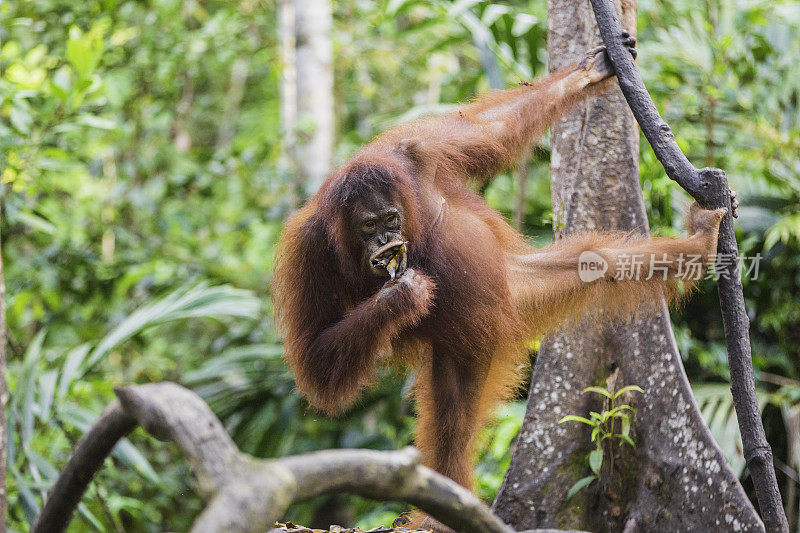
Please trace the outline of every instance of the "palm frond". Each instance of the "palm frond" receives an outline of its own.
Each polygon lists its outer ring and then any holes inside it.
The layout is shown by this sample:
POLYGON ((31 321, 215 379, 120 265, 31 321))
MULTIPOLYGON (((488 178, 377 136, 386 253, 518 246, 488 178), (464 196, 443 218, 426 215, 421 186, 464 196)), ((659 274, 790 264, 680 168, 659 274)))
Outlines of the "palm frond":
MULTIPOLYGON (((746 463, 743 453, 743 446, 729 385, 713 383, 696 384, 692 388, 696 400, 701 413, 713 436, 737 476, 742 476, 746 463)), ((759 408, 763 410, 767 402, 766 395, 758 395, 759 408)))

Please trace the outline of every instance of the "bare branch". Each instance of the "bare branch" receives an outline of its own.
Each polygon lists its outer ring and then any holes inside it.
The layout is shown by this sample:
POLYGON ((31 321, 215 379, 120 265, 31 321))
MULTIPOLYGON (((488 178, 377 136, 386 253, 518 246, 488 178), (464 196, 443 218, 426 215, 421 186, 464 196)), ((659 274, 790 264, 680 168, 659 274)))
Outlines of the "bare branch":
POLYGON ((125 387, 114 389, 123 407, 145 430, 158 439, 175 442, 189 462, 198 481, 201 493, 205 496, 216 493, 230 481, 234 465, 239 459, 240 453, 220 422, 198 395, 174 382, 159 383, 125 387))
MULTIPOLYGON (((705 208, 727 207, 728 211, 721 224, 718 243, 718 255, 723 258, 738 258, 738 249, 733 229, 731 197, 725 172, 716 168, 697 169, 688 160, 678 146, 668 124, 660 116, 643 82, 633 59, 622 39, 626 37, 616 17, 612 0, 591 0, 600 32, 615 70, 620 87, 643 132, 669 177, 675 181, 705 208)), ((788 523, 784 513, 774 468, 771 449, 766 439, 756 397, 749 336, 749 320, 746 313, 740 276, 737 267, 738 261, 726 260, 717 265, 719 275, 718 290, 731 372, 731 388, 744 446, 744 453, 748 468, 753 479, 760 508, 767 532, 789 532, 788 523)))
POLYGON ((199 482, 201 493, 211 502, 192 527, 193 532, 262 532, 268 530, 292 503, 330 492, 345 492, 373 499, 398 501, 414 505, 462 533, 514 533, 512 529, 495 516, 474 494, 451 480, 420 464, 419 452, 413 448, 387 452, 367 450, 330 450, 272 460, 259 460, 239 451, 219 421, 199 396, 180 385, 163 383, 125 387, 116 390, 120 402, 115 402, 80 442, 47 500, 33 532, 63 532, 89 482, 117 441, 139 423, 156 438, 175 442, 191 465, 199 482))

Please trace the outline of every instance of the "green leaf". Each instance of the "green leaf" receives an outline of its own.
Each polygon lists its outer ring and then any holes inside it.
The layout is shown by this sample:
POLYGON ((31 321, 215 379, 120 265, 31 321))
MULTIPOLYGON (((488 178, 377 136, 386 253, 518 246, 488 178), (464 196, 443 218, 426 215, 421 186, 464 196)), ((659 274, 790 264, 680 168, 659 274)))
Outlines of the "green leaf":
POLYGON ((30 449, 24 451, 27 458, 28 457, 31 463, 41 474, 47 481, 54 483, 60 473, 52 464, 49 460, 30 449))
POLYGON ((73 426, 84 433, 89 430, 96 421, 98 417, 96 413, 72 403, 65 403, 59 410, 60 417, 65 422, 73 426))
POLYGON ((209 286, 206 282, 181 288, 154 302, 146 304, 133 312, 104 337, 81 367, 83 375, 113 349, 126 340, 151 326, 172 320, 196 317, 207 317, 232 316, 250 318, 256 318, 261 305, 260 301, 252 292, 233 288, 229 286, 209 286))
POLYGON ((498 421, 496 428, 493 432, 494 434, 492 441, 489 448, 492 454, 496 457, 502 457, 511 447, 512 443, 519 432, 521 426, 522 418, 513 418, 509 418, 498 421))
POLYGON ((77 116, 76 123, 99 129, 107 130, 111 131, 119 128, 119 126, 112 120, 87 113, 77 116))
POLYGON ((57 394, 59 398, 63 398, 70 388, 77 373, 78 369, 85 358, 88 354, 91 346, 87 343, 72 349, 67 355, 66 360, 62 368, 57 394))
POLYGON ((488 27, 495 23, 502 15, 509 13, 509 7, 498 4, 491 4, 486 7, 480 19, 484 26, 488 27))
POLYGON ((640 387, 636 385, 629 385, 615 392, 612 399, 616 399, 623 394, 630 391, 636 391, 640 393, 644 394, 644 390, 640 387))
POLYGON ((611 393, 608 391, 602 388, 596 386, 592 386, 586 388, 582 391, 583 393, 592 392, 599 394, 606 397, 611 398, 611 393))
POLYGON ((90 77, 97 65, 102 54, 103 45, 101 32, 95 31, 91 31, 85 34, 76 26, 72 26, 69 31, 69 35, 66 46, 66 56, 67 60, 75 70, 80 77, 85 79, 90 77))
POLYGON ((78 510, 81 516, 87 521, 98 531, 104 531, 105 529, 103 525, 91 512, 85 504, 81 503, 78 507, 78 510))
POLYGON ((629 417, 632 415, 628 412, 623 412, 607 411, 603 413, 608 415, 606 419, 611 418, 624 418, 629 417))
POLYGON ((182 378, 182 383, 191 387, 196 387, 202 383, 219 379, 224 376, 241 373, 242 368, 252 371, 259 366, 269 363, 280 365, 280 369, 284 368, 282 360, 283 348, 278 344, 254 344, 227 349, 219 355, 204 362, 202 366, 198 369, 186 372, 182 378))
POLYGON ((160 484, 160 478, 149 462, 139 450, 126 438, 119 441, 112 450, 112 455, 126 465, 134 469, 149 481, 156 484, 160 484))
POLYGON ((40 420, 46 423, 50 421, 50 410, 52 405, 58 374, 57 370, 50 370, 43 373, 39 379, 39 387, 38 412, 40 420))
POLYGON ((36 497, 30 489, 28 483, 14 470, 14 476, 17 484, 18 498, 19 503, 26 521, 32 525, 39 513, 39 508, 36 497))
POLYGON ((399 14, 403 8, 414 5, 419 3, 412 0, 390 0, 386 8, 386 12, 392 16, 395 16, 399 14))
MULTIPOLYGON (((618 406, 608 412, 612 415, 617 415, 626 410, 633 412, 633 408, 629 405, 625 404, 618 406)), ((621 413, 625 416, 628 416, 627 413, 621 413)))
POLYGON ((24 356, 15 396, 22 398, 22 403, 20 407, 22 421, 21 426, 20 438, 24 444, 28 443, 33 436, 34 414, 34 401, 36 389, 36 379, 38 363, 42 356, 42 346, 46 333, 46 329, 42 329, 37 334, 29 345, 24 356))
POLYGON ((70 72, 70 68, 68 66, 64 65, 55 72, 51 81, 51 89, 56 96, 58 98, 62 101, 68 100, 72 89, 72 84, 70 72))
POLYGON ((634 448, 636 447, 634 442, 628 435, 624 434, 617 434, 619 435, 614 435, 619 438, 630 445, 630 446, 634 448))
POLYGON ((86 76, 89 72, 92 66, 92 55, 89 41, 77 26, 72 26, 69 31, 69 37, 66 47, 66 58, 80 76, 86 76))
POLYGON ((29 134, 33 119, 27 110, 17 107, 12 107, 9 113, 9 119, 12 125, 22 134, 29 134))
POLYGON ((559 424, 570 421, 583 423, 592 426, 596 425, 591 421, 583 417, 575 415, 568 415, 559 420, 559 424))
POLYGON ((571 487, 567 493, 567 499, 569 499, 573 496, 579 491, 588 485, 598 477, 591 475, 583 478, 578 481, 571 487))
POLYGON ((603 461, 603 452, 602 448, 598 444, 598 448, 589 453, 588 457, 589 459, 589 465, 594 474, 599 477, 603 461))
POLYGON ((630 428, 630 418, 628 417, 623 417, 621 423, 621 434, 625 436, 629 436, 630 428))
POLYGON ((8 217, 12 220, 24 224, 32 228, 43 232, 50 235, 54 235, 56 232, 56 227, 51 222, 40 216, 34 213, 22 210, 19 210, 8 217))
POLYGON ((538 19, 536 16, 524 13, 520 13, 515 16, 512 28, 512 35, 519 37, 528 32, 534 25, 538 23, 538 19))

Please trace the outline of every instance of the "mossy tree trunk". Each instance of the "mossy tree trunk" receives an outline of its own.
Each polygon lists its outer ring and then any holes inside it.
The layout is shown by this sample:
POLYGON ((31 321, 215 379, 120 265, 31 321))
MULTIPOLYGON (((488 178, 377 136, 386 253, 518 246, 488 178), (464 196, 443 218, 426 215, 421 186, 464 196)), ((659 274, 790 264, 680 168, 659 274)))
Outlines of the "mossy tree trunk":
MULTIPOLYGON (((580 324, 545 338, 534 369, 526 416, 504 484, 494 504, 494 512, 518 530, 541 527, 574 528, 595 531, 763 531, 762 523, 704 423, 692 395, 675 342, 666 306, 662 304, 659 311, 623 324, 580 324), (620 450, 612 472, 605 467, 601 478, 568 500, 565 495, 577 480, 591 473, 584 457, 592 449, 588 427, 575 423, 557 424, 567 414, 587 415, 604 407, 595 397, 580 392, 589 385, 605 386, 609 377, 615 376, 617 386, 640 385, 646 394, 626 397, 637 410, 632 432, 637 448, 620 450)), ((593 229, 649 232, 639 183, 638 162, 638 129, 617 84, 610 82, 608 92, 580 106, 552 129, 552 193, 557 237, 593 229)), ((601 44, 590 3, 582 0, 548 0, 550 68, 554 70, 579 59, 585 50, 601 44)), ((617 5, 623 25, 635 36, 636 2, 624 1, 617 5)))

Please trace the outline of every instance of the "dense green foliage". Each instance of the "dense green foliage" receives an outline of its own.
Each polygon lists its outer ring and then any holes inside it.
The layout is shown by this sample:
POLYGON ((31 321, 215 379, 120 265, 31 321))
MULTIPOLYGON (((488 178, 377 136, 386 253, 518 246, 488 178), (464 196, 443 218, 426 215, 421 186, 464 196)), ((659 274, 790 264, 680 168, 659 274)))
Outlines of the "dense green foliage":
MULTIPOLYGON (((31 0, 0 3, 0 121, 3 255, 8 290, 9 354, 9 502, 11 527, 25 531, 75 441, 113 397, 112 385, 173 379, 196 389, 213 407, 244 451, 266 457, 340 446, 395 448, 410 442, 413 430, 412 410, 402 393, 408 386, 405 376, 389 374, 345 418, 333 421, 315 415, 297 395, 281 357, 268 297, 274 245, 287 212, 289 179, 279 163, 279 59, 275 1, 113 0, 31 0), (241 100, 228 88, 235 60, 247 63, 247 80, 241 100)), ((708 0, 641 0, 639 22, 640 66, 653 96, 690 160, 723 168, 744 199, 738 226, 743 253, 763 256, 758 280, 745 282, 760 389, 764 392, 765 422, 785 484, 799 479, 798 457, 790 457, 786 436, 799 429, 800 369, 800 9, 792 1, 708 0)), ((340 0, 334 3, 337 162, 392 122, 450 105, 500 82, 510 84, 546 71, 546 2, 340 0), (485 42, 492 53, 482 59, 476 42, 485 42)), ((128 531, 186 530, 202 504, 175 449, 136 432, 119 448, 88 492, 73 530, 128 531)), ((701 404, 720 443, 740 472, 742 463, 726 381, 727 367, 715 292, 711 283, 675 319, 679 344, 701 404)), ((680 232, 684 194, 668 180, 644 141, 641 156, 642 185, 652 227, 663 233, 680 232)), ((508 405, 488 432, 479 471, 481 495, 490 500, 508 463, 508 448, 521 422, 522 403, 508 405)), ((292 518, 309 524, 316 513, 335 522, 384 523, 400 508, 334 497, 295 507, 292 518)), ((546 141, 531 165, 526 198, 525 231, 542 243, 549 238, 550 201, 546 141)), ((485 191, 488 202, 510 216, 517 188, 511 175, 502 175, 485 191)))

